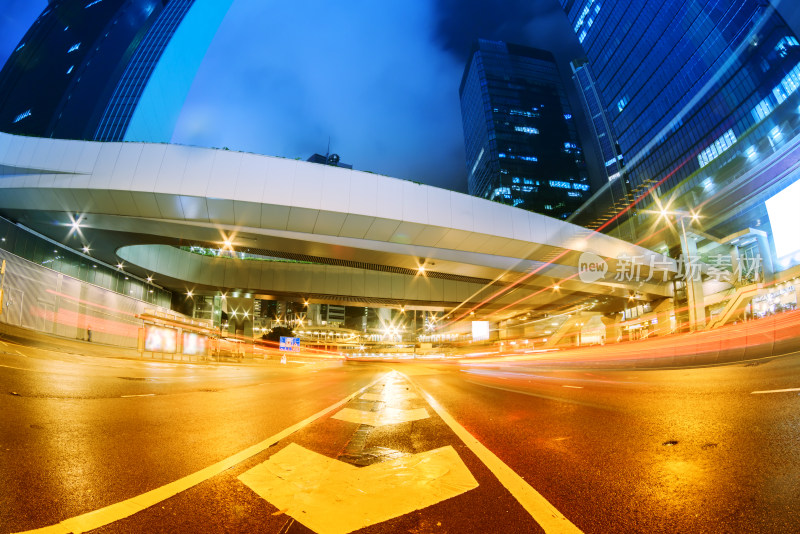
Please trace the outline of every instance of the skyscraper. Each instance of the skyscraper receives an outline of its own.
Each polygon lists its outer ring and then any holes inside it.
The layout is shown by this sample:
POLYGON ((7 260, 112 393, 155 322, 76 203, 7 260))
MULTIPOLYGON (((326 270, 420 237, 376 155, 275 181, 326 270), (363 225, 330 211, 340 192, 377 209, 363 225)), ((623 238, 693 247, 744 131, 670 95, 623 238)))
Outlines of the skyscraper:
POLYGON ((50 2, 23 38, 0 72, 0 130, 25 135, 74 139, 168 141, 191 82, 208 45, 232 0, 55 0, 50 2))
POLYGON ((549 52, 529 47, 479 39, 466 66, 459 89, 465 141, 469 194, 517 206, 558 218, 565 218, 588 198, 590 187, 586 175, 583 154, 578 142, 576 129, 554 58, 549 52))
MULTIPOLYGON (((624 174, 630 182, 631 199, 639 202, 619 218, 634 218, 646 234, 648 210, 642 209, 655 202, 655 195, 681 209, 703 208, 703 231, 720 238, 749 226, 769 229, 764 200, 786 185, 792 173, 774 176, 763 172, 764 164, 775 154, 781 156, 799 134, 797 112, 800 101, 800 41, 767 0, 729 0, 676 2, 599 0, 560 0, 585 52, 594 78, 593 85, 625 156, 624 174), (736 196, 726 193, 736 187, 736 196)), ((595 209, 581 209, 585 216, 574 221, 594 228, 625 210, 629 203, 620 204, 616 198, 597 196, 595 209)), ((616 224, 605 227, 613 232, 616 224)))
POLYGON ((599 94, 587 60, 573 60, 571 64, 573 79, 579 91, 580 98, 588 117, 591 130, 600 150, 604 165, 605 174, 608 181, 614 180, 620 176, 620 171, 624 165, 624 158, 611 126, 610 122, 599 94))

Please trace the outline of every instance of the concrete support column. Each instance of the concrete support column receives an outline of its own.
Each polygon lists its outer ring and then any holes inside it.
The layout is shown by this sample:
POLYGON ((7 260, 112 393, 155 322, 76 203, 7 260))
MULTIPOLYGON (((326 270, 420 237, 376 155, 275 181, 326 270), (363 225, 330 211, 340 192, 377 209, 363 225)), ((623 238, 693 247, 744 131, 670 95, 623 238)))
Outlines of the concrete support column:
POLYGON ((763 269, 763 282, 768 282, 772 281, 774 273, 774 268, 768 239, 765 233, 761 232, 755 235, 758 247, 758 252, 761 259, 761 265, 763 269))
POLYGON ((656 306, 653 311, 656 313, 656 317, 657 323, 654 329, 654 335, 659 336, 668 335, 672 333, 672 323, 670 319, 674 309, 674 305, 671 299, 664 299, 661 303, 656 306))
POLYGON ((735 245, 731 245, 729 254, 731 259, 731 268, 732 276, 731 280, 732 284, 735 280, 737 273, 741 273, 741 264, 739 248, 735 245))
MULTIPOLYGON (((704 297, 701 276, 695 276, 687 268, 684 273, 687 275, 685 279, 689 313, 690 331, 701 330, 705 327, 705 314, 704 297)), ((683 221, 681 219, 681 249, 687 264, 690 260, 699 257, 695 240, 687 237, 683 221)))

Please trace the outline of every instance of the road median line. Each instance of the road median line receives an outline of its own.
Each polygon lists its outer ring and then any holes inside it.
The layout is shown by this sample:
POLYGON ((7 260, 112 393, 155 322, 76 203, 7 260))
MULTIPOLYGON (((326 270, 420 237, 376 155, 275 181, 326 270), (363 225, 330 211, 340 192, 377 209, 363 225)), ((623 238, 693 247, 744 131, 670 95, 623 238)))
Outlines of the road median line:
POLYGON ((579 534, 583 532, 571 522, 537 491, 453 418, 436 400, 412 380, 409 376, 403 375, 416 386, 431 407, 475 455, 479 458, 501 483, 523 507, 547 534, 579 534))
POLYGON ((121 502, 90 512, 64 520, 56 524, 31 530, 21 531, 16 534, 78 534, 101 527, 133 515, 197 485, 262 452, 283 439, 350 401, 385 378, 390 373, 386 373, 371 383, 330 406, 266 439, 212 465, 165 485, 121 502))

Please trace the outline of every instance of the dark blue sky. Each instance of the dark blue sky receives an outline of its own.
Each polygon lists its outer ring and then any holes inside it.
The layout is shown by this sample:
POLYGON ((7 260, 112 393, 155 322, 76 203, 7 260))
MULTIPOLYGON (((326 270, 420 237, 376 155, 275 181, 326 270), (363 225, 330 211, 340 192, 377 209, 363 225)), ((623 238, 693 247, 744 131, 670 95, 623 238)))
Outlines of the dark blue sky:
MULTIPOLYGON (((178 123, 172 142, 218 147, 303 159, 315 152, 325 153, 330 136, 331 150, 356 168, 465 192, 466 176, 458 87, 471 44, 478 37, 497 39, 553 50, 568 73, 566 62, 582 53, 557 0, 509 0, 496 2, 453 0, 375 0, 268 2, 260 0, 236 0, 225 18, 196 77, 178 123)), ((4 8, 0 15, 0 63, 6 58, 47 3, 43 0, 3 0, 4 8)))

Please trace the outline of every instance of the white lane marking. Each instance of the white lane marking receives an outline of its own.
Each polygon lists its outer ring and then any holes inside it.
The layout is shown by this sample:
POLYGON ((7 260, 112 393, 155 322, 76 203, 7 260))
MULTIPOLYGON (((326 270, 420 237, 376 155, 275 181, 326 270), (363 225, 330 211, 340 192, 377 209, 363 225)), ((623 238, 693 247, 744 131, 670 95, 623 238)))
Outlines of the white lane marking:
POLYGON ((47 527, 21 532, 17 534, 56 534, 78 534, 98 528, 120 520, 142 511, 215 476, 251 457, 262 452, 281 440, 348 402, 368 388, 373 386, 387 375, 383 375, 375 381, 330 406, 303 420, 248 448, 192 474, 160 487, 137 496, 88 513, 73 517, 47 527))
POLYGON ((525 509, 547 534, 578 534, 583 532, 571 522, 537 491, 464 428, 429 394, 420 388, 428 403, 453 431, 492 472, 496 477, 525 509))
POLYGON ((562 385, 562 387, 566 388, 579 389, 583 389, 583 387, 581 386, 566 385, 562 385))
POLYGON ((492 385, 470 380, 465 380, 465 382, 476 385, 492 389, 531 396, 548 400, 559 402, 579 405, 598 409, 609 410, 613 410, 615 409, 608 406, 561 397, 541 394, 532 392, 492 385))
MULTIPOLYGON (((2 364, 0 364, 0 367, 17 370, 26 371, 30 371, 44 373, 48 373, 48 371, 44 371, 40 370, 25 368, 13 366, 2 364)), ((51 373, 54 374, 56 373, 51 373)))
POLYGON ((155 396, 154 392, 149 394, 138 394, 126 395, 122 395, 121 398, 141 397, 144 397, 155 396))
POLYGON ((767 394, 774 393, 795 392, 800 391, 800 388, 786 388, 788 389, 767 390, 759 391, 754 391, 750 393, 752 394, 767 394))
POLYGON ((275 507, 318 534, 339 534, 351 532, 425 508, 475 489, 479 485, 453 447, 448 446, 362 467, 357 467, 309 450, 292 442, 266 461, 240 475, 238 479, 275 507))

